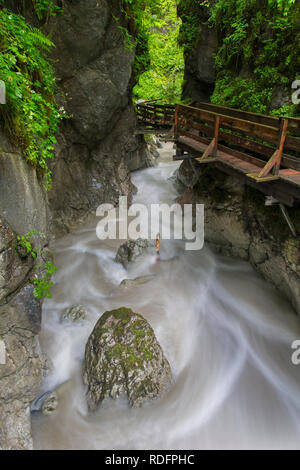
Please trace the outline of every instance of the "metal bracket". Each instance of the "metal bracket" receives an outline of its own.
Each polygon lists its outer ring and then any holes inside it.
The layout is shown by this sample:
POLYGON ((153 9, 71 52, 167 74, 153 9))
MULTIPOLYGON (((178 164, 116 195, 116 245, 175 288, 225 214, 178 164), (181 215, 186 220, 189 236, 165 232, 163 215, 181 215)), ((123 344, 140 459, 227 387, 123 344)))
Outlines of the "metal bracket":
POLYGON ((292 233, 295 238, 297 238, 297 233, 294 225, 290 218, 285 206, 281 203, 279 205, 282 213, 292 233))
POLYGON ((280 208, 284 218, 292 234, 296 239, 297 237, 297 233, 294 225, 290 218, 286 208, 285 206, 272 196, 266 196, 265 205, 265 206, 270 207, 275 205, 279 205, 280 208))

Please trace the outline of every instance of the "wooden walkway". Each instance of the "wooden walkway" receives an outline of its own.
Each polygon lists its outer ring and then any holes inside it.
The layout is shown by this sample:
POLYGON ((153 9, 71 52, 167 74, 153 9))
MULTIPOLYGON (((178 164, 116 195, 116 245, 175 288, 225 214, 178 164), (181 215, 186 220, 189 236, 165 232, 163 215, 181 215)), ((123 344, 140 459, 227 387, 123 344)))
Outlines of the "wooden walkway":
POLYGON ((180 160, 187 158, 192 158, 202 165, 212 165, 226 173, 233 175, 247 184, 287 206, 294 207, 300 203, 300 119, 284 117, 278 118, 246 112, 201 102, 197 107, 181 105, 171 106, 158 105, 153 103, 138 105, 138 124, 148 130, 173 129, 177 150, 175 159, 180 160))

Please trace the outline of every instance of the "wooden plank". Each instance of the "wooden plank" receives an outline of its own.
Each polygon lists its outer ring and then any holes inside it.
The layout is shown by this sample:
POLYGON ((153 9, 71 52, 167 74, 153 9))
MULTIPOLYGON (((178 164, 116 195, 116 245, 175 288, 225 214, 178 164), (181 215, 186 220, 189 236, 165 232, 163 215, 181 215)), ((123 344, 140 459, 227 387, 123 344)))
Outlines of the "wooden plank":
POLYGON ((238 118, 273 127, 279 129, 280 124, 278 118, 250 112, 243 111, 238 109, 222 106, 216 105, 208 103, 201 102, 197 104, 197 107, 220 114, 238 118))
POLYGON ((279 176, 270 174, 267 174, 267 176, 260 176, 260 173, 251 173, 247 174, 247 177, 254 179, 257 183, 264 183, 274 181, 279 179, 279 176))
POLYGON ((293 150, 300 153, 300 139, 299 137, 287 136, 286 139, 285 147, 290 148, 288 149, 293 150))
POLYGON ((294 134, 299 135, 300 135, 300 119, 298 118, 294 118, 288 117, 289 123, 288 127, 288 131, 289 131, 294 134))
MULTIPOLYGON (((220 115, 220 127, 224 126, 228 126, 231 130, 236 131, 242 131, 246 133, 250 136, 264 140, 277 146, 278 138, 278 129, 274 127, 264 125, 255 123, 237 118, 230 117, 228 116, 220 115)), ((179 114, 188 114, 193 112, 193 115, 197 116, 202 120, 206 122, 214 123, 216 114, 208 111, 204 111, 200 109, 195 108, 191 108, 181 105, 177 105, 179 108, 179 114)))
MULTIPOLYGON (((233 167, 239 171, 245 172, 255 172, 260 170, 260 162, 250 157, 246 160, 242 160, 239 153, 234 155, 231 153, 231 149, 219 146, 216 156, 218 160, 233 167)), ((186 138, 180 137, 178 140, 179 143, 184 145, 188 148, 192 149, 197 152, 201 153, 206 151, 208 147, 206 143, 196 142, 191 138, 186 138)))

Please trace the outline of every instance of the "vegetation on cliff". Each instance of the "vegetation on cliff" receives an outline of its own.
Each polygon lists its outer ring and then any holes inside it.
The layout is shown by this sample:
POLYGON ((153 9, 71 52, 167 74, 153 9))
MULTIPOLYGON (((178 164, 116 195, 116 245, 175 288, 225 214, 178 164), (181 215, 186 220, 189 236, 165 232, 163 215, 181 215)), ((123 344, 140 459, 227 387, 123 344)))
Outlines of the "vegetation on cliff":
POLYGON ((137 83, 134 89, 134 95, 136 99, 144 99, 149 100, 156 99, 162 102, 172 103, 180 100, 182 86, 184 67, 184 60, 182 50, 177 40, 181 22, 177 15, 177 0, 124 0, 125 6, 125 11, 129 20, 129 29, 125 31, 125 35, 128 47, 136 47, 135 72, 137 83))
POLYGON ((138 83, 134 90, 134 95, 138 98, 142 98, 147 100, 156 99, 162 102, 173 103, 180 100, 181 95, 184 67, 184 61, 182 49, 178 43, 178 35, 181 21, 177 18, 176 4, 176 0, 162 0, 156 14, 152 14, 149 8, 144 9, 144 15, 143 22, 148 32, 149 64, 148 69, 138 77, 138 83))
POLYGON ((300 107, 291 103, 292 84, 295 80, 300 78, 299 61, 300 51, 300 3, 295 0, 220 0, 213 2, 194 0, 179 0, 179 13, 183 20, 180 38, 185 47, 186 55, 196 46, 201 30, 201 23, 206 21, 216 31, 218 46, 215 62, 217 76, 215 90, 211 99, 213 103, 231 106, 245 110, 261 113, 282 114, 300 116, 300 107))
MULTIPOLYGON (((38 29, 30 26, 22 16, 3 8, 0 11, 0 79, 4 82, 6 90, 6 104, 1 106, 0 111, 5 128, 22 149, 27 160, 38 169, 38 173, 41 177, 45 176, 47 185, 51 184, 51 173, 48 167, 48 160, 53 157, 53 149, 56 142, 55 135, 57 131, 59 122, 64 114, 63 109, 59 110, 55 100, 56 84, 53 68, 47 57, 49 50, 53 47, 53 43, 38 29)), ((35 2, 36 11, 39 16, 52 12, 52 2, 35 2), (45 10, 48 4, 49 9, 45 10)))

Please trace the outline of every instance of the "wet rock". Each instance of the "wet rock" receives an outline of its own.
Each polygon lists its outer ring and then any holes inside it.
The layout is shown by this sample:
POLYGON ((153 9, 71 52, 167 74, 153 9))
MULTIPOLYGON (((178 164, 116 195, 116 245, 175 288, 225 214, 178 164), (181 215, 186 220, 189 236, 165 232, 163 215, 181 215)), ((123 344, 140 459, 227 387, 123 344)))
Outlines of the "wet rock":
POLYGON ((137 408, 150 400, 159 398, 166 393, 171 383, 171 371, 170 366, 156 338, 153 330, 147 321, 140 315, 127 308, 122 308, 104 313, 96 325, 86 345, 84 370, 83 375, 85 383, 88 387, 87 396, 87 402, 90 410, 94 410, 107 398, 116 398, 123 395, 127 396, 130 405, 137 408))
POLYGON ((147 248, 151 246, 151 242, 147 240, 143 239, 136 240, 129 240, 122 244, 118 250, 115 261, 122 264, 126 269, 130 262, 134 261, 134 260, 145 252, 147 248))
POLYGON ((54 368, 54 366, 53 362, 49 356, 41 351, 40 354, 41 359, 42 363, 42 367, 43 377, 45 377, 49 376, 52 372, 54 368))
POLYGON ((125 279, 121 282, 119 287, 122 289, 126 289, 140 286, 149 282, 156 276, 153 275, 149 275, 147 276, 143 276, 133 279, 125 279))
POLYGON ((53 413, 58 407, 58 400, 57 393, 54 391, 50 391, 45 393, 39 397, 35 400, 33 402, 31 406, 31 411, 34 412, 41 412, 45 415, 49 415, 53 413))
POLYGON ((83 320, 86 318, 88 313, 86 308, 80 304, 76 304, 66 309, 62 316, 63 321, 64 320, 68 320, 74 322, 78 321, 83 320))
POLYGON ((42 406, 42 413, 45 415, 49 415, 53 413, 58 407, 58 400, 57 395, 55 392, 51 392, 46 398, 42 406))
POLYGON ((4 341, 6 349, 6 364, 0 367, 0 447, 4 449, 32 449, 30 414, 30 404, 35 398, 40 390, 42 379, 42 361, 39 355, 40 351, 37 335, 40 329, 38 322, 40 315, 40 302, 34 298, 32 286, 27 286, 8 304, 0 306, 0 338, 4 341))

